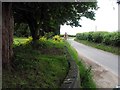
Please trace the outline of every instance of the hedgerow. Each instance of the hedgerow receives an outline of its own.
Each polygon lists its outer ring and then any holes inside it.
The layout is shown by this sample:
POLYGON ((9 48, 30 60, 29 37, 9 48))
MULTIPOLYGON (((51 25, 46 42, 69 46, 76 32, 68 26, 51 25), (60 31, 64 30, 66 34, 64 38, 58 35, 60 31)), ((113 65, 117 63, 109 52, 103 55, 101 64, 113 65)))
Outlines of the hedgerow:
POLYGON ((98 31, 96 32, 92 32, 78 33, 76 34, 76 38, 80 40, 86 40, 97 43, 102 43, 106 45, 117 46, 119 47, 120 45, 119 46, 120 42, 120 32, 108 32, 98 31))

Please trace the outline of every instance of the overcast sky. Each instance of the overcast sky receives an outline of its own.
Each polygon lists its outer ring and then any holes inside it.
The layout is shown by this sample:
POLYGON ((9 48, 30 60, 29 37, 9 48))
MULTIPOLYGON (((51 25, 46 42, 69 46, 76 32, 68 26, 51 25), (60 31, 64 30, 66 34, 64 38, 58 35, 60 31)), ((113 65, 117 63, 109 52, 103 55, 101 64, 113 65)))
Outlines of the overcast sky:
POLYGON ((84 17, 84 19, 83 17, 81 22, 80 20, 81 25, 83 26, 81 27, 76 27, 72 28, 71 26, 66 26, 68 25, 61 26, 61 31, 60 29, 61 34, 64 34, 66 31, 68 34, 75 35, 77 33, 82 32, 97 31, 110 31, 108 32, 117 31, 118 29, 118 3, 117 5, 116 0, 98 0, 98 6, 100 7, 96 12, 95 19, 97 20, 93 21, 91 20, 84 17))

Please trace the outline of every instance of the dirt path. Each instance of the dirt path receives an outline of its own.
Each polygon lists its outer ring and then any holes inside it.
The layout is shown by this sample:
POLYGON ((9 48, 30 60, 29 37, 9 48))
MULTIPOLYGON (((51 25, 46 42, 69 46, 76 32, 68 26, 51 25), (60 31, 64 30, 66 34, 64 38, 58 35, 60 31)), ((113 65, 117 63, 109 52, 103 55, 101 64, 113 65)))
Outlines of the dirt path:
MULTIPOLYGON (((117 84, 118 86, 118 77, 114 74, 111 72, 107 70, 101 66, 97 64, 92 61, 86 59, 82 57, 82 59, 84 63, 85 63, 87 67, 92 66, 92 68, 93 80, 96 82, 97 88, 115 88, 116 86, 117 84)), ((81 56, 79 56, 80 57, 81 59, 81 56)))

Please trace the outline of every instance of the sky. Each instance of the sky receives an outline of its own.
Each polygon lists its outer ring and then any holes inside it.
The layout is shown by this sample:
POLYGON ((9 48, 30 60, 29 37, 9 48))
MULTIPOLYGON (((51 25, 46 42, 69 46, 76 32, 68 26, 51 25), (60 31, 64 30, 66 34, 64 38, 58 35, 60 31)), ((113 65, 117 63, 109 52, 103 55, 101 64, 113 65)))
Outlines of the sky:
POLYGON ((64 34, 66 32, 70 35, 76 35, 74 34, 79 33, 93 31, 106 31, 110 32, 117 31, 118 29, 118 3, 117 5, 116 0, 97 0, 98 2, 98 7, 101 7, 94 13, 96 13, 95 16, 96 21, 95 19, 95 21, 88 19, 84 17, 83 16, 81 21, 80 19, 80 25, 81 23, 82 27, 73 27, 73 28, 70 26, 66 25, 62 25, 60 31, 61 34, 64 34))

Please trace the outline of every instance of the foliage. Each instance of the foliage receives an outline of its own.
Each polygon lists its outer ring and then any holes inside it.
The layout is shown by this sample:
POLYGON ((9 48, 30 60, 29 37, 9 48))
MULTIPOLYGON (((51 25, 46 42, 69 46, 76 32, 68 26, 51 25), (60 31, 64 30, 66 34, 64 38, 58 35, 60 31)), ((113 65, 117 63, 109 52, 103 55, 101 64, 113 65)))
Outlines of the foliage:
POLYGON ((13 46, 18 46, 22 44, 24 44, 29 41, 31 40, 28 38, 20 37, 22 38, 15 37, 13 42, 13 46))
MULTIPOLYGON (((76 37, 76 35, 68 35, 68 37, 76 37)), ((64 35, 61 35, 59 36, 64 37, 64 35)))
POLYGON ((55 35, 53 38, 54 41, 61 42, 62 40, 62 39, 59 35, 55 35))
POLYGON ((93 42, 98 43, 102 43, 103 39, 103 34, 105 33, 99 32, 95 32, 92 34, 93 42))
POLYGON ((120 32, 114 32, 111 34, 110 41, 112 43, 109 43, 113 46, 117 46, 120 47, 120 32))
POLYGON ((67 2, 62 3, 64 2, 59 3, 59 2, 54 3, 46 2, 33 2, 35 3, 29 2, 21 2, 19 3, 12 3, 13 7, 13 14, 15 19, 15 23, 25 23, 29 25, 30 31, 33 38, 33 40, 38 39, 39 35, 41 35, 43 36, 45 32, 54 32, 59 33, 60 29, 60 25, 62 24, 62 25, 66 23, 67 25, 74 26, 81 26, 79 22, 79 19, 80 21, 81 17, 85 17, 94 20, 95 15, 94 11, 98 9, 97 4, 97 2, 81 2, 77 3, 73 2, 65 3, 67 2))
POLYGON ((28 38, 30 42, 34 39, 32 37, 28 37, 28 38))
POLYGON ((76 37, 76 35, 68 35, 68 37, 76 37))
MULTIPOLYGON (((3 89, 6 88, 59 88, 61 84, 66 76, 68 71, 68 64, 66 56, 64 55, 65 49, 64 50, 64 45, 59 45, 62 47, 58 47, 58 44, 62 44, 60 43, 54 44, 51 40, 51 43, 47 42, 47 43, 52 44, 51 47, 50 49, 50 47, 46 45, 47 47, 43 49, 41 49, 38 47, 37 49, 33 49, 30 43, 25 43, 29 40, 26 38, 15 38, 15 40, 20 40, 20 45, 13 48, 14 52, 14 59, 12 59, 12 63, 11 64, 13 69, 11 70, 13 71, 9 71, 3 68, 3 72, 2 77, 3 77, 2 81, 3 89)), ((17 43, 14 44, 18 45, 17 43)), ((39 44, 38 46, 40 46, 39 44)))
POLYGON ((85 38, 84 33, 77 33, 76 36, 76 38, 81 40, 85 40, 85 38))
POLYGON ((111 38, 111 34, 113 33, 108 33, 110 34, 106 33, 103 37, 103 43, 107 45, 110 45, 112 43, 110 39, 111 38))
POLYGON ((30 36, 30 31, 28 25, 23 23, 19 24, 15 23, 14 28, 14 35, 18 37, 26 37, 30 36))
POLYGON ((98 31, 100 32, 92 32, 78 33, 76 34, 76 38, 79 40, 86 40, 97 43, 102 43, 106 45, 116 46, 119 47, 120 39, 120 32, 104 32, 98 31))
POLYGON ((39 40, 44 42, 45 41, 48 39, 44 36, 39 39, 39 40))
POLYGON ((94 40, 93 37, 93 32, 89 32, 87 38, 88 41, 93 41, 94 40))

